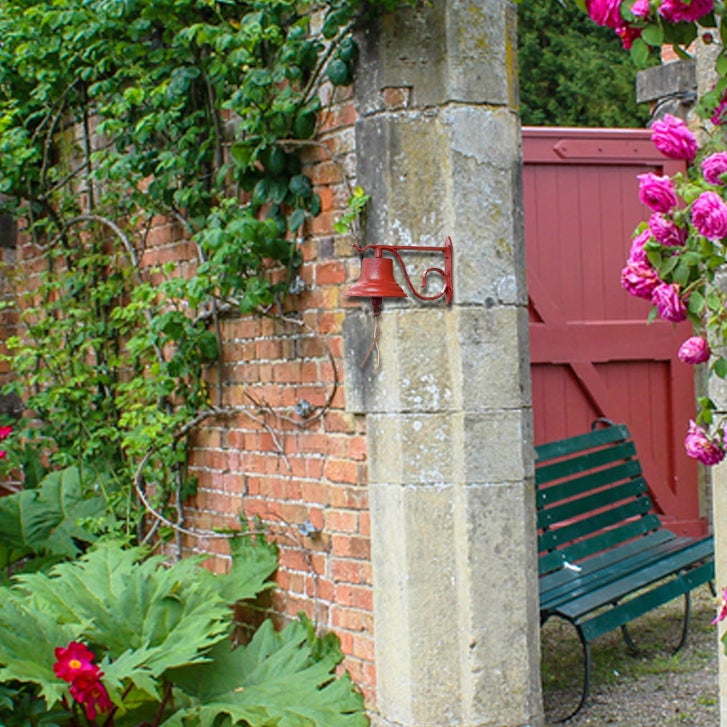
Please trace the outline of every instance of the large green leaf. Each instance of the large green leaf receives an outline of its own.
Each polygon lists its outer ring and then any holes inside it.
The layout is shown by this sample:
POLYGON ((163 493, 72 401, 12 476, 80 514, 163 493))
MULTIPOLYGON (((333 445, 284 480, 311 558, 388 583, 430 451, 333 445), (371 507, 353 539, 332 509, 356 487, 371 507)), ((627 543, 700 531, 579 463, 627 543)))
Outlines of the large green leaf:
MULTIPOLYGON (((233 629, 232 603, 239 598, 252 598, 269 586, 268 577, 277 564, 274 548, 252 544, 237 549, 231 574, 216 576, 200 565, 201 558, 186 559, 167 567, 160 556, 144 559, 145 551, 139 548, 129 549, 112 542, 103 542, 77 561, 58 564, 46 573, 24 574, 17 577, 14 586, 0 590, 0 624, 12 631, 16 622, 23 620, 22 632, 27 638, 26 645, 33 642, 33 634, 43 634, 44 650, 28 652, 27 661, 37 664, 40 676, 26 665, 23 679, 39 684, 49 699, 58 692, 49 689, 46 678, 53 659, 53 646, 64 646, 72 639, 90 644, 100 661, 105 683, 113 699, 121 702, 121 695, 130 683, 152 700, 160 700, 165 671, 205 661, 210 649, 218 642, 227 640, 233 629), (53 633, 47 633, 47 623, 59 626, 53 633)), ((13 664, 19 652, 0 652, 0 665, 13 664)))
POLYGON ((316 643, 305 623, 292 622, 281 632, 275 631, 271 621, 266 621, 258 630, 249 644, 232 650, 227 643, 219 643, 213 651, 210 662, 174 673, 174 683, 198 703, 179 711, 163 723, 163 727, 180 727, 187 724, 211 727, 223 716, 228 716, 234 724, 243 724, 255 727, 361 727, 369 724, 364 712, 362 696, 353 688, 348 675, 335 678, 334 670, 342 655, 338 649, 327 649, 323 655, 317 656, 316 643))
POLYGON ((105 511, 105 501, 99 496, 88 498, 84 497, 79 471, 75 466, 49 474, 43 479, 37 488, 18 492, 0 499, 0 541, 20 555, 32 555, 48 554, 67 557, 71 557, 79 554, 78 542, 88 542, 93 539, 91 534, 78 525, 85 518, 97 517, 105 511))
POLYGON ((52 668, 55 661, 54 647, 64 645, 75 639, 82 626, 78 624, 70 624, 59 622, 53 614, 35 609, 21 594, 8 588, 2 588, 0 592, 1 603, 0 612, 0 682, 31 682, 40 686, 41 693, 49 704, 57 702, 65 691, 65 684, 56 677, 52 668))

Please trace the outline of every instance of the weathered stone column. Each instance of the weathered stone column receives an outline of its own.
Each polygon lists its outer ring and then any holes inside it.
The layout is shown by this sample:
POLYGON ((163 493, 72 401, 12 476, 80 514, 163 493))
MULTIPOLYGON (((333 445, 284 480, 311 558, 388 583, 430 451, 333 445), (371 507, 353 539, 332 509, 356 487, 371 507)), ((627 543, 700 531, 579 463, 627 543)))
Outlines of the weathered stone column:
POLYGON ((373 196, 367 214, 366 243, 441 245, 448 234, 454 242, 454 306, 386 300, 381 318, 381 368, 359 368, 374 328, 370 313, 352 309, 345 322, 347 403, 351 410, 367 414, 377 682, 376 724, 389 727, 541 725, 537 590, 532 462, 532 436, 520 173, 521 156, 517 100, 515 11, 510 1, 435 0, 432 6, 388 16, 364 37, 356 85, 361 115, 356 140, 360 183, 373 196))
MULTIPOLYGON (((715 541, 716 585, 720 594, 727 585, 727 461, 708 470, 706 474, 711 475, 712 525, 715 541)), ((712 89, 716 79, 715 64, 721 45, 698 43, 696 55, 697 67, 697 82, 699 94, 703 94, 712 89)), ((724 651, 724 646, 719 640, 716 645, 718 652, 720 703, 720 727, 727 727, 727 657, 724 651)), ((715 413, 717 417, 727 415, 727 382, 720 380, 715 376, 709 378, 708 393, 720 410, 715 413)), ((727 274, 722 273, 719 283, 723 289, 727 289, 727 274)), ((717 639, 727 631, 727 623, 722 623, 718 629, 717 639)), ((725 351, 718 352, 724 356, 725 351)))

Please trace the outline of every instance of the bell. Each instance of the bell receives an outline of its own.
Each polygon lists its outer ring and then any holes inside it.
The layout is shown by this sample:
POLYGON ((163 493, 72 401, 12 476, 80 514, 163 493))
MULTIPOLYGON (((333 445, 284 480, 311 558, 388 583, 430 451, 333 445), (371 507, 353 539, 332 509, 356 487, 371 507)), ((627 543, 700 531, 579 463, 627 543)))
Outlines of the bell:
POLYGON ((346 296, 353 297, 386 298, 391 297, 402 298, 408 296, 394 278, 392 258, 376 257, 362 258, 361 272, 359 280, 346 292, 346 296))

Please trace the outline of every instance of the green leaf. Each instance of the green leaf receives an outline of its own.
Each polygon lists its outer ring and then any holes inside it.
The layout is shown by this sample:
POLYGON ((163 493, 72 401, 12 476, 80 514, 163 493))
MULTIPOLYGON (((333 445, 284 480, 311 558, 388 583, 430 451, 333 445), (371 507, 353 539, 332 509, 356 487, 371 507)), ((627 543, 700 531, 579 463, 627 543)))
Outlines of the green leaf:
POLYGON ((289 228, 291 232, 295 232, 304 224, 306 217, 305 210, 299 208, 294 210, 291 214, 289 218, 289 228))
POLYGON ((637 67, 644 67, 648 61, 649 55, 649 48, 646 42, 639 38, 638 38, 633 41, 632 46, 630 50, 631 56, 634 63, 637 67))
POLYGON ((727 358, 720 356, 712 364, 711 368, 715 375, 722 379, 727 378, 727 358))
POLYGON ((234 161, 237 166, 245 169, 251 166, 254 159, 253 150, 249 145, 240 143, 231 144, 230 151, 231 155, 234 161))
POLYGON ((79 471, 75 466, 52 473, 44 478, 37 488, 18 492, 0 499, 0 540, 21 553, 46 554, 65 556, 73 556, 79 553, 78 542, 90 542, 95 538, 78 524, 84 519, 98 517, 106 511, 106 503, 102 497, 84 498, 79 471))
POLYGON ((312 184, 310 178, 304 174, 299 174, 292 178, 289 183, 289 189, 294 196, 303 199, 308 199, 312 196, 313 190, 312 184))
POLYGON ((656 24, 650 24, 643 29, 641 36, 646 43, 651 46, 658 47, 662 45, 664 41, 664 36, 662 28, 656 24))
POLYGON ((688 310, 696 316, 700 316, 706 307, 706 299, 697 291, 693 291, 690 295, 688 301, 688 310))
POLYGON ((198 706, 178 712, 171 720, 163 723, 164 727, 180 726, 186 717, 197 717, 202 725, 210 725, 223 716, 229 716, 235 722, 244 721, 252 727, 263 727, 274 724, 280 727, 366 727, 369 723, 364 713, 362 696, 353 689, 348 676, 334 678, 334 670, 341 657, 340 650, 336 653, 323 649, 324 656, 319 659, 314 656, 315 647, 309 640, 308 630, 302 622, 292 622, 281 632, 275 632, 271 621, 267 621, 257 631, 248 645, 232 650, 224 643, 215 648, 210 662, 179 672, 177 685, 197 701, 198 706))
POLYGON ((333 85, 340 86, 345 86, 350 84, 353 80, 353 72, 350 64, 338 58, 334 58, 328 65, 326 69, 326 74, 333 85))

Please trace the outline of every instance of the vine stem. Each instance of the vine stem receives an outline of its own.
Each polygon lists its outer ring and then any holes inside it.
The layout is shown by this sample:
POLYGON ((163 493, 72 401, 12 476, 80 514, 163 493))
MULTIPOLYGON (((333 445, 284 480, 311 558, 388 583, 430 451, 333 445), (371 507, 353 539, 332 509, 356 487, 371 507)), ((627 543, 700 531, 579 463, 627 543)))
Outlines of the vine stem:
MULTIPOLYGON (((171 520, 153 506, 146 495, 143 485, 144 480, 143 472, 152 456, 157 453, 157 447, 150 447, 137 465, 133 483, 134 490, 146 512, 155 519, 156 523, 160 523, 179 534, 197 538, 228 539, 237 535, 213 530, 206 530, 185 527, 171 520)), ((280 442, 271 427, 253 415, 243 407, 232 407, 223 409, 214 407, 200 413, 191 420, 183 425, 175 435, 175 440, 179 440, 185 436, 196 426, 206 419, 215 416, 227 416, 239 413, 246 416, 262 426, 270 433, 276 446, 278 453, 287 460, 280 442)), ((144 544, 148 544, 156 531, 155 526, 140 540, 144 544)), ((291 469, 289 461, 287 468, 291 469)))
MULTIPOLYGON (((65 222, 62 231, 51 243, 51 246, 72 227, 83 222, 96 222, 109 228, 117 237, 121 241, 132 264, 136 275, 137 282, 142 284, 143 280, 140 271, 140 265, 136 251, 131 241, 118 224, 105 216, 89 213, 77 216, 65 222)), ((158 361, 162 363, 165 361, 163 352, 155 342, 153 346, 158 361)), ((143 314, 146 319, 149 326, 153 325, 153 318, 151 312, 144 308, 143 314)))

